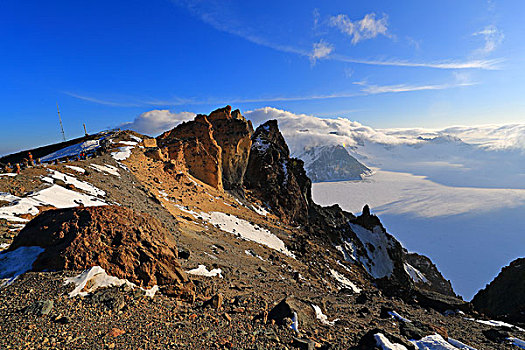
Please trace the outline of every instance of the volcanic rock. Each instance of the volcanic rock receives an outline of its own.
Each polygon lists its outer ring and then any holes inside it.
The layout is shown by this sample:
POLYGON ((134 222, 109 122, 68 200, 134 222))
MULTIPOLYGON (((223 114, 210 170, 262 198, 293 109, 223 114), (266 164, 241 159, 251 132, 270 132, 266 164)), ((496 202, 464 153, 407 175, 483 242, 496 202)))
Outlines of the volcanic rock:
POLYGON ((205 115, 197 115, 193 121, 185 122, 179 125, 173 129, 164 133, 157 138, 158 145, 166 148, 169 155, 170 159, 180 159, 182 154, 186 166, 190 174, 207 184, 218 189, 223 189, 222 176, 222 149, 217 143, 213 136, 213 127, 205 115))
POLYGON ((445 279, 441 274, 437 268, 428 257, 414 253, 409 253, 404 256, 406 262, 421 272, 426 278, 427 282, 416 283, 417 287, 419 288, 432 290, 448 296, 456 297, 454 292, 450 281, 445 279))
POLYGON ((471 301, 475 309, 491 317, 498 318, 504 317, 513 322, 525 323, 525 258, 518 258, 510 263, 509 266, 504 267, 495 279, 483 289, 478 292, 471 301))
POLYGON ((308 224, 308 208, 311 201, 311 182, 306 175, 302 161, 295 158, 290 158, 290 153, 287 145, 278 128, 276 120, 271 120, 258 127, 252 137, 252 143, 248 165, 245 176, 245 187, 253 191, 254 195, 268 205, 275 214, 285 221, 303 224, 308 224))
POLYGON ((239 189, 242 187, 244 176, 248 162, 252 142, 251 137, 253 133, 253 127, 250 121, 247 121, 241 114, 239 110, 231 111, 231 106, 226 106, 225 108, 219 109, 212 112, 207 118, 213 127, 213 136, 222 151, 222 178, 224 189, 230 190, 239 189))
POLYGON ((169 158, 179 163, 184 163, 190 174, 207 184, 218 189, 241 190, 244 176, 248 162, 252 140, 253 128, 251 123, 242 116, 238 109, 232 113, 230 105, 214 111, 208 116, 204 115, 197 115, 194 120, 180 124, 173 129, 164 133, 157 138, 159 146, 163 147, 169 158))
POLYGON ((300 329, 302 327, 315 325, 316 315, 314 309, 308 303, 293 296, 288 296, 280 302, 269 312, 268 317, 269 320, 275 320, 277 324, 284 325, 287 319, 297 323, 300 329))
POLYGON ((149 215, 136 212, 120 206, 100 206, 50 210, 42 213, 29 222, 13 241, 10 251, 22 246, 39 246, 45 249, 33 264, 33 271, 76 270, 83 270, 96 265, 101 266, 110 275, 125 279, 140 286, 167 285, 184 285, 189 283, 189 279, 178 262, 175 238, 172 234, 168 233, 159 221, 149 215))

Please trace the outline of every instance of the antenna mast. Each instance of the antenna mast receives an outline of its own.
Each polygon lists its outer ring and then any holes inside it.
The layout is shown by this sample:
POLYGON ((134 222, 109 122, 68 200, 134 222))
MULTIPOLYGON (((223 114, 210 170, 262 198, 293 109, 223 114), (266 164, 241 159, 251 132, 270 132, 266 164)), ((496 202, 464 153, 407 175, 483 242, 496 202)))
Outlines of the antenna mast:
POLYGON ((59 119, 61 130, 62 136, 64 143, 66 140, 65 135, 62 122, 59 109, 58 102, 57 105, 57 111, 59 119))

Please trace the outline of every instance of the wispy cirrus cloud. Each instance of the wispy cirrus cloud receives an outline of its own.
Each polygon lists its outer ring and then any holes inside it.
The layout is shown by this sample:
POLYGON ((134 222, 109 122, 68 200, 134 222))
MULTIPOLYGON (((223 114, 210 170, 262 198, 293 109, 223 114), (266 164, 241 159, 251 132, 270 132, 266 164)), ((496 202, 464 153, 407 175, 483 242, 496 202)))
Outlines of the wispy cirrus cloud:
MULTIPOLYGON (((293 54, 307 58, 314 62, 319 59, 366 65, 417 68, 426 68, 450 70, 467 69, 496 70, 501 68, 502 59, 456 60, 440 60, 425 62, 416 62, 399 59, 382 59, 356 58, 334 53, 335 48, 325 41, 314 42, 311 50, 305 49, 291 45, 282 44, 253 33, 247 26, 237 23, 232 19, 224 21, 224 15, 217 9, 207 9, 195 5, 191 1, 181 0, 172 0, 177 4, 185 8, 194 16, 215 29, 241 38, 250 42, 276 51, 293 54)), ((391 37, 388 31, 388 18, 385 14, 378 20, 374 14, 367 14, 363 19, 352 22, 346 15, 333 16, 330 21, 344 29, 356 42, 380 35, 391 37), (350 21, 355 29, 351 29, 350 21)), ((320 25, 320 15, 318 10, 314 10, 314 29, 320 25)))
POLYGON ((481 36, 484 41, 484 46, 477 50, 476 52, 480 54, 488 54, 494 51, 504 40, 504 36, 503 32, 498 29, 495 25, 487 25, 483 30, 476 32, 471 35, 476 36, 481 36))
POLYGON ((71 92, 66 91, 62 92, 66 95, 85 101, 94 103, 104 105, 115 107, 137 107, 142 106, 144 105, 136 102, 114 101, 109 100, 105 99, 101 99, 89 96, 87 96, 71 92))
POLYGON ((354 84, 362 86, 361 91, 367 94, 379 94, 390 93, 413 92, 431 90, 442 90, 461 87, 476 85, 476 83, 468 82, 461 83, 443 84, 424 84, 420 85, 406 84, 382 85, 369 85, 365 82, 354 82, 354 84))
POLYGON ((313 44, 313 49, 311 54, 310 57, 312 64, 315 64, 317 60, 327 58, 334 50, 334 46, 328 43, 323 40, 321 40, 318 42, 313 44))
POLYGON ((463 61, 453 61, 449 60, 445 61, 417 62, 402 60, 369 60, 357 59, 338 54, 334 54, 329 57, 331 59, 343 62, 361 64, 383 66, 406 67, 412 67, 431 68, 448 70, 469 69, 496 70, 501 69, 501 64, 505 61, 502 59, 482 59, 463 61))
POLYGON ((90 96, 84 94, 80 94, 68 91, 62 91, 63 94, 85 101, 108 106, 117 107, 133 107, 156 106, 166 106, 170 105, 173 106, 178 105, 193 104, 195 101, 191 99, 187 99, 176 97, 169 99, 161 100, 157 99, 143 98, 139 98, 130 96, 126 96, 118 98, 102 98, 90 96))
MULTIPOLYGON (((412 84, 378 85, 370 84, 365 81, 361 81, 352 83, 361 87, 357 90, 353 89, 325 94, 317 94, 290 96, 269 96, 250 98, 228 98, 226 97, 205 99, 201 100, 177 98, 173 100, 163 100, 147 102, 139 100, 135 103, 122 102, 89 97, 72 93, 65 93, 69 96, 94 103, 110 106, 119 107, 175 106, 219 105, 226 104, 251 103, 288 102, 322 100, 346 98, 350 98, 362 96, 389 93, 412 92, 431 90, 441 90, 476 85, 476 83, 465 81, 457 81, 456 83, 442 84, 426 84, 416 85, 412 84)), ((131 101, 131 98, 126 99, 131 101)))
POLYGON ((388 32, 387 24, 388 20, 388 15, 383 15, 383 17, 376 19, 376 13, 370 13, 365 15, 362 19, 353 21, 345 14, 341 14, 331 17, 329 22, 331 26, 336 27, 342 33, 350 37, 351 39, 351 43, 355 45, 361 41, 376 38, 379 34, 388 37, 392 37, 388 32))

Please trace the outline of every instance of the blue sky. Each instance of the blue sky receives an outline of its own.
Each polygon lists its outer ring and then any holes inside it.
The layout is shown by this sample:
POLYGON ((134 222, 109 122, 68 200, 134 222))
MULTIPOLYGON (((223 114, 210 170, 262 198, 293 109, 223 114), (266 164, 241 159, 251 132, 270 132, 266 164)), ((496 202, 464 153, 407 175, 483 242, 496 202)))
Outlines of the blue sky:
POLYGON ((187 0, 113 1, 31 1, 5 0, 0 3, 0 98, 3 127, 0 131, 0 154, 61 140, 55 102, 60 106, 67 138, 83 135, 82 123, 86 122, 89 133, 117 126, 153 109, 168 109, 175 113, 186 111, 204 113, 227 104, 245 111, 267 106, 324 117, 343 116, 374 127, 441 127, 460 124, 515 123, 525 122, 525 61, 525 26, 522 19, 525 3, 521 1, 372 1, 191 1, 187 0))

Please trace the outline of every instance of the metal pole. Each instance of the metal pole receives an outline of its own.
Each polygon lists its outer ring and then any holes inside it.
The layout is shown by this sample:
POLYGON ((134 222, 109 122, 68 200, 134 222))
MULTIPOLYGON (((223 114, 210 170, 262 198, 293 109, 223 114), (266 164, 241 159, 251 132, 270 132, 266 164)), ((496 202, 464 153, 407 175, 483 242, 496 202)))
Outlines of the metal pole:
POLYGON ((59 119, 61 130, 62 135, 64 143, 66 140, 65 135, 62 122, 59 109, 58 102, 57 104, 57 111, 59 119))

